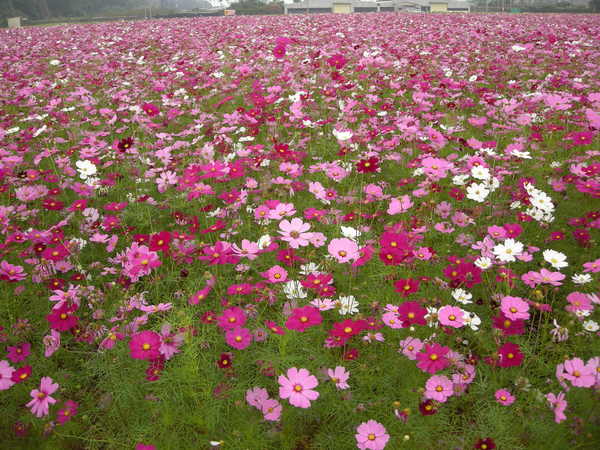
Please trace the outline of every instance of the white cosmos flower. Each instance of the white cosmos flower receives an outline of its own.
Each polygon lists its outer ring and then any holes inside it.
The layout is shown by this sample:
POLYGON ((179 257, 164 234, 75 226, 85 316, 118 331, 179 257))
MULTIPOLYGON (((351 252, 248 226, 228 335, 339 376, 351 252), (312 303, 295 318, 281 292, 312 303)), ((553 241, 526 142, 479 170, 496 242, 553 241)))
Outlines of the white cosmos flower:
POLYGON ((468 304, 472 303, 471 298, 472 298, 472 294, 462 289, 459 288, 452 291, 452 297, 458 302, 464 304, 468 304))
POLYGON ((472 312, 464 311, 463 319, 465 322, 465 324, 469 326, 472 330, 477 331, 479 330, 479 326, 481 325, 481 320, 479 316, 472 312))
POLYGON ((568 263, 566 261, 566 255, 556 251, 549 249, 548 250, 544 250, 543 255, 545 261, 552 265, 552 267, 556 269, 560 269, 568 266, 568 263))
POLYGON ((477 165, 479 166, 473 166, 471 170, 471 175, 475 178, 479 180, 487 180, 491 178, 490 172, 488 168, 481 165, 477 165))
POLYGON ((257 243, 260 248, 263 249, 267 248, 271 244, 272 240, 270 236, 268 235, 264 235, 260 237, 257 243))
POLYGON ((575 284, 586 284, 592 281, 592 276, 588 274, 574 274, 571 279, 575 284))
POLYGON ((304 289, 300 282, 296 280, 290 280, 284 284, 283 290, 288 300, 289 299, 299 299, 307 297, 307 293, 304 289))
POLYGON ((583 328, 587 331, 591 332, 595 332, 599 330, 600 329, 600 325, 596 322, 593 320, 587 320, 583 322, 583 328))
POLYGON ((452 178, 452 180, 453 184, 461 186, 465 184, 467 179, 469 178, 469 175, 467 174, 460 174, 462 175, 457 175, 452 178))
POLYGON ((341 231, 343 236, 349 239, 356 241, 358 237, 360 237, 362 233, 358 230, 354 228, 351 227, 341 226, 341 231))
POLYGON ((319 273, 320 269, 320 265, 311 262, 300 266, 300 271, 298 272, 302 275, 307 276, 313 273, 319 273))
POLYGON ((344 130, 342 131, 335 129, 331 132, 336 138, 339 141, 345 141, 351 139, 353 135, 353 132, 349 130, 344 130))
POLYGON ((351 296, 339 297, 337 301, 339 305, 339 315, 345 315, 349 314, 352 315, 359 312, 358 308, 359 303, 354 296, 350 295, 351 296))
POLYGON ((80 178, 84 180, 96 174, 97 170, 96 166, 89 160, 80 160, 76 162, 76 166, 79 173, 80 178))
POLYGON ((467 193, 466 197, 470 199, 478 202, 482 202, 486 199, 490 192, 490 191, 485 184, 474 183, 466 188, 467 193))
POLYGON ((513 262, 516 260, 516 256, 520 255, 523 251, 523 244, 513 239, 506 239, 503 244, 498 244, 493 248, 493 252, 497 259, 503 262, 513 262))
POLYGON ((474 264, 478 267, 483 270, 485 270, 489 268, 493 265, 493 263, 491 259, 487 257, 481 257, 474 261, 474 264))

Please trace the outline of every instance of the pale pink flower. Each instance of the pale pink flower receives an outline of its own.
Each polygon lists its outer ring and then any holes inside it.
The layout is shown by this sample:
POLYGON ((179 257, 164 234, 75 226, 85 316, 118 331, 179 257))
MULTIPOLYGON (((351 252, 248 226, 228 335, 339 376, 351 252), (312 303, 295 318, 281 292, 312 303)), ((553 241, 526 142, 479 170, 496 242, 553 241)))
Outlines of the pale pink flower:
POLYGON ((578 387, 590 387, 594 385, 596 381, 596 373, 592 369, 592 367, 587 365, 579 358, 575 358, 570 360, 566 360, 564 363, 564 371, 562 375, 563 378, 571 382, 572 385, 578 387))
POLYGON ((327 373, 330 378, 335 384, 337 389, 342 390, 349 388, 347 381, 350 375, 348 371, 342 366, 338 366, 334 369, 327 369, 327 373))
POLYGON ((32 390, 30 394, 33 399, 25 406, 31 408, 31 412, 39 418, 49 414, 49 405, 57 403, 56 401, 51 395, 58 389, 59 385, 53 381, 50 377, 42 377, 39 390, 37 389, 32 390))
POLYGON ((328 246, 328 250, 329 254, 335 258, 339 263, 344 263, 354 261, 360 256, 359 252, 359 248, 356 242, 348 238, 342 238, 338 239, 332 239, 328 246))
POLYGON ((290 221, 284 219, 279 224, 280 231, 277 232, 282 235, 281 240, 288 242, 291 248, 297 249, 297 248, 309 245, 311 234, 307 232, 310 228, 310 224, 304 222, 298 218, 294 218, 290 221))
POLYGON ((281 416, 282 409, 282 405, 278 401, 274 399, 267 399, 262 402, 261 406, 261 410, 263 414, 265 420, 272 421, 279 421, 281 416))
POLYGON ((246 391, 246 400, 248 404, 257 408, 261 409, 262 405, 269 397, 267 390, 263 388, 259 387, 255 387, 246 391))
POLYGON ((260 248, 258 244, 250 241, 246 239, 243 239, 240 248, 234 243, 232 247, 235 254, 240 257, 245 257, 249 259, 249 260, 253 260, 257 258, 260 248))
POLYGON ((527 320, 530 316, 528 312, 529 310, 529 304, 525 301, 519 297, 504 296, 501 301, 501 311, 508 319, 513 320, 527 320))
POLYGON ((382 424, 373 420, 369 420, 369 421, 362 423, 357 427, 355 436, 357 443, 357 447, 362 450, 380 450, 384 449, 390 437, 385 428, 382 424))
POLYGON ((61 336, 59 331, 52 329, 49 335, 44 336, 43 341, 45 347, 45 351, 44 356, 48 358, 60 347, 61 340, 61 336))
POLYGON ((566 416, 564 412, 568 404, 565 398, 565 394, 561 391, 557 396, 552 393, 548 393, 545 397, 550 404, 554 411, 555 417, 555 422, 560 423, 565 420, 566 420, 566 416))
POLYGON ((291 405, 301 408, 307 408, 311 406, 310 402, 315 400, 319 397, 319 393, 313 390, 318 384, 317 378, 310 374, 308 370, 303 368, 299 369, 294 367, 287 370, 287 377, 283 375, 279 376, 278 381, 280 386, 279 395, 282 399, 288 399, 291 405))
POLYGON ((453 306, 447 305, 438 310, 438 320, 441 325, 447 326, 455 328, 461 328, 464 324, 464 312, 461 308, 453 306))
POLYGON ((450 379, 449 380, 446 376, 434 375, 427 380, 425 387, 426 388, 425 395, 426 398, 438 401, 442 403, 446 402, 449 397, 453 395, 453 385, 450 379))
POLYGON ((9 362, 5 360, 0 360, 0 391, 8 389, 16 383, 11 379, 13 374, 15 370, 9 363, 9 362))
POLYGON ((418 338, 410 337, 410 336, 400 342, 400 347, 401 347, 399 351, 404 355, 411 360, 417 360, 417 354, 420 352, 424 345, 424 343, 418 338))

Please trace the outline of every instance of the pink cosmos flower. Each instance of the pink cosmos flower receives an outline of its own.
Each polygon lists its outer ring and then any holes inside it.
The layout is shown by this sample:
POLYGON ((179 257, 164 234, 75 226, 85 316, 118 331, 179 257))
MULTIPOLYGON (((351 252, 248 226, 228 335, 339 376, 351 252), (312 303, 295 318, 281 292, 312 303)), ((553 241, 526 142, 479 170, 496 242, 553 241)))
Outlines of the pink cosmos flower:
POLYGON ((506 296, 501 299, 501 310, 506 317, 511 320, 527 320, 530 316, 528 312, 529 310, 529 304, 521 298, 517 297, 506 296))
POLYGON ((548 393, 545 397, 550 404, 554 411, 555 417, 555 422, 560 423, 565 420, 566 420, 566 416, 564 412, 568 404, 566 400, 565 401, 565 396, 564 392, 560 392, 557 396, 552 393, 548 393))
POLYGON ((578 387, 592 387, 596 382, 596 373, 593 371, 591 366, 587 365, 579 358, 576 358, 569 360, 564 361, 564 371, 562 374, 563 378, 571 382, 572 385, 578 387))
POLYGON ((354 261, 360 257, 358 244, 352 240, 348 238, 341 238, 339 239, 332 239, 328 246, 328 250, 329 254, 335 258, 339 263, 344 263, 354 261))
POLYGON ((60 338, 61 336, 59 332, 55 330, 51 330, 49 335, 44 336, 43 341, 45 348, 44 356, 47 358, 51 356, 60 346, 61 340, 60 338))
POLYGON ((330 378, 335 384, 337 389, 342 390, 349 388, 347 381, 350 375, 348 371, 342 366, 338 366, 334 369, 327 369, 327 373, 330 378))
POLYGON ((279 376, 278 381, 280 386, 279 393, 280 398, 285 399, 289 399, 289 403, 294 406, 301 408, 310 408, 310 402, 315 400, 319 397, 319 393, 313 389, 318 385, 317 378, 310 374, 308 370, 303 368, 299 369, 294 367, 287 370, 287 377, 283 375, 279 376))
POLYGON ((49 414, 49 405, 57 402, 51 395, 58 389, 59 385, 53 381, 50 377, 42 377, 39 390, 37 389, 32 390, 30 394, 33 399, 25 406, 30 408, 32 413, 39 418, 49 414))
POLYGON ((243 309, 239 307, 235 306, 222 311, 224 312, 221 315, 217 317, 217 325, 225 330, 230 330, 244 325, 246 321, 246 315, 243 309))
POLYGON ((225 337, 227 344, 236 349, 242 350, 248 347, 252 341, 253 337, 252 333, 246 328, 240 327, 228 330, 225 337))
POLYGON ((62 425, 67 422, 70 421, 73 416, 77 413, 77 409, 79 404, 71 400, 66 400, 64 407, 57 412, 57 416, 56 420, 59 425, 62 425))
POLYGON ((260 274, 264 277, 267 278, 270 283, 279 283, 287 281, 288 272, 282 267, 278 265, 276 265, 264 272, 260 274))
POLYGON ((449 366, 450 363, 446 357, 450 349, 435 343, 433 344, 425 344, 425 351, 417 353, 417 361, 418 359, 417 367, 422 370, 428 373, 433 374, 449 366))
POLYGON ((285 324, 288 329, 303 332, 310 327, 318 325, 322 322, 322 316, 320 311, 318 308, 311 306, 306 306, 299 308, 295 308, 285 324))
POLYGON ((542 268, 539 273, 540 281, 542 283, 549 284, 553 286, 560 286, 562 285, 561 281, 565 279, 565 275, 559 272, 553 272, 546 269, 542 268))
POLYGON ((400 342, 400 349, 399 351, 409 359, 412 360, 416 360, 418 352, 420 352, 424 345, 422 341, 418 338, 410 337, 410 336, 400 342))
POLYGON ((279 421, 281 416, 282 409, 282 405, 278 401, 274 399, 267 399, 262 402, 261 406, 261 410, 263 414, 265 420, 272 421, 279 421))
POLYGON ((261 410, 261 405, 267 400, 269 396, 267 390, 263 388, 259 387, 255 387, 246 391, 246 400, 248 404, 257 408, 261 410))
POLYGON ((440 376, 434 375, 427 380, 425 387, 426 388, 425 395, 426 398, 438 401, 442 403, 446 402, 449 397, 453 395, 453 385, 450 379, 445 376, 440 376))
POLYGON ((357 442, 357 447, 362 450, 380 450, 384 449, 390 437, 385 428, 382 424, 373 420, 361 423, 357 428, 355 437, 357 442))
POLYGON ((595 273, 600 272, 600 258, 596 260, 584 263, 583 265, 584 269, 583 272, 588 273, 590 272, 595 273))
POLYGON ((27 275, 22 266, 13 265, 4 260, 0 262, 0 280, 3 280, 11 282, 17 282, 25 279, 27 275))
POLYGON ((500 389, 495 392, 495 397, 498 403, 499 403, 504 406, 508 406, 515 402, 515 397, 508 391, 504 389, 500 389))
POLYGON ((167 323, 162 326, 160 333, 162 339, 159 349, 160 354, 167 360, 168 360, 175 354, 179 352, 179 348, 182 344, 185 336, 181 333, 171 334, 171 325, 167 323))
POLYGON ((5 360, 0 360, 0 391, 8 389, 16 383, 12 379, 15 369, 5 360))
POLYGON ((300 218, 294 218, 290 221, 284 219, 279 224, 280 231, 277 232, 282 235, 281 239, 287 242, 292 248, 296 249, 304 246, 308 246, 313 233, 306 233, 310 228, 310 223, 304 223, 300 218))
POLYGON ((464 312, 461 308, 453 306, 446 305, 438 310, 438 319, 441 325, 447 326, 455 328, 461 328, 464 324, 464 312))
POLYGON ((135 359, 148 360, 153 360, 160 357, 160 353, 159 349, 161 345, 161 338, 159 334, 153 331, 146 330, 137 333, 132 336, 129 344, 130 350, 130 356, 135 359))
POLYGON ((257 243, 252 242, 246 239, 243 239, 240 248, 234 243, 232 247, 235 254, 240 257, 245 257, 249 259, 249 260, 253 260, 257 258, 260 248, 257 243))
POLYGON ((570 312, 575 313, 578 311, 592 311, 593 309, 590 298, 585 294, 578 292, 571 292, 567 297, 568 304, 565 309, 570 312))

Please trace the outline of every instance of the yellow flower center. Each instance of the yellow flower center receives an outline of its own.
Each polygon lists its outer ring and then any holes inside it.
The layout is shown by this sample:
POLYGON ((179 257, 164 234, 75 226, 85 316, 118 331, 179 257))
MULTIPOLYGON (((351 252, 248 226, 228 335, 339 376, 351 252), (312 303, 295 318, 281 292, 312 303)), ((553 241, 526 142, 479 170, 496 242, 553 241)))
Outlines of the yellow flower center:
POLYGON ((142 349, 145 350, 149 350, 151 348, 150 344, 146 343, 145 342, 142 346, 142 349))

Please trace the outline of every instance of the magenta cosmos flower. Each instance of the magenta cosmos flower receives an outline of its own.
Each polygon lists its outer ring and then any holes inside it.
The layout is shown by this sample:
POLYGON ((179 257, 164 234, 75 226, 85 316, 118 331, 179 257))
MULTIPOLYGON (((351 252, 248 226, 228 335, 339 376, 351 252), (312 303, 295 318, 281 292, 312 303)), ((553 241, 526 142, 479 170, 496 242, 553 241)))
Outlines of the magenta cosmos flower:
POLYGON ((304 223, 300 218, 294 218, 290 221, 284 219, 279 224, 280 231, 278 233, 282 235, 281 239, 287 242, 292 248, 296 249, 304 246, 308 246, 313 233, 306 233, 310 228, 310 223, 304 223))
POLYGON ((464 324, 464 312, 461 308, 447 305, 438 310, 438 319, 441 325, 456 328, 461 328, 464 324))
POLYGON ((48 414, 50 404, 55 404, 56 400, 49 395, 53 394, 58 389, 59 385, 53 381, 50 377, 42 377, 39 390, 37 389, 32 390, 30 394, 33 399, 25 406, 31 408, 31 412, 39 418, 48 414))
POLYGON ((357 447, 362 450, 370 449, 371 450, 380 450, 384 449, 390 437, 387 433, 385 427, 380 423, 370 419, 369 421, 361 423, 356 430, 357 434, 355 435, 357 443, 357 447))
POLYGON ((139 332, 133 335, 129 344, 130 350, 130 356, 135 359, 148 360, 158 359, 160 355, 161 338, 159 334, 153 331, 145 330, 146 331, 139 332))
POLYGON ((501 299, 501 310, 506 317, 511 320, 527 320, 530 316, 528 312, 529 308, 529 304, 521 298, 517 297, 506 296, 501 299))
POLYGON ((435 343, 434 344, 425 344, 425 350, 417 354, 417 361, 418 359, 417 367, 425 372, 432 374, 444 369, 450 365, 450 363, 446 357, 446 355, 450 349, 435 343))
POLYGON ((287 377, 283 375, 279 376, 278 381, 280 385, 279 394, 280 398, 285 399, 289 399, 289 403, 294 406, 301 408, 310 408, 310 402, 315 400, 319 397, 319 393, 313 389, 318 385, 317 377, 311 375, 308 370, 303 368, 299 369, 294 367, 287 370, 287 377))
POLYGON ((450 379, 445 376, 431 376, 427 381, 425 387, 426 387, 425 396, 427 399, 431 399, 443 403, 451 396, 453 395, 453 385, 450 379))
POLYGON ((318 308, 311 306, 306 306, 299 308, 295 308, 285 324, 288 329, 303 332, 310 327, 318 325, 322 322, 322 316, 320 311, 318 308))

